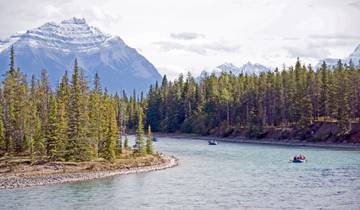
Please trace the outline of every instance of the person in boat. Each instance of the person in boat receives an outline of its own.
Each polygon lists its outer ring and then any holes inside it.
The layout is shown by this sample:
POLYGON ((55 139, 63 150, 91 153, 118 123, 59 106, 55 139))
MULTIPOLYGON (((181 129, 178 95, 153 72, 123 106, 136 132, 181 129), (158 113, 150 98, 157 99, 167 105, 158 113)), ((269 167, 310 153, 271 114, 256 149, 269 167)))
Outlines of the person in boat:
POLYGON ((299 155, 294 156, 293 160, 305 160, 305 156, 301 154, 299 155))

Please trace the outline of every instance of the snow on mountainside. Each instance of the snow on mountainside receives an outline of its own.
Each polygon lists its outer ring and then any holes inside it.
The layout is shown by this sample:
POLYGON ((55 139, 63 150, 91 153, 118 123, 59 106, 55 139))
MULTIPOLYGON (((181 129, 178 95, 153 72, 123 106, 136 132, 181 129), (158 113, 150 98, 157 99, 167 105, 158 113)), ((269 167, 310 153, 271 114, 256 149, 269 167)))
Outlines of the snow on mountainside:
POLYGON ((270 71, 270 68, 269 68, 257 63, 253 64, 250 62, 249 62, 239 67, 238 67, 231 63, 225 63, 214 68, 215 69, 210 70, 206 70, 206 69, 202 71, 198 78, 199 79, 203 78, 207 75, 214 73, 216 76, 220 76, 222 72, 225 72, 230 73, 230 72, 235 75, 245 74, 248 75, 256 74, 257 75, 261 73, 261 72, 265 72, 270 71))
POLYGON ((348 59, 352 59, 354 62, 359 61, 360 61, 360 43, 356 48, 353 53, 351 53, 348 59))
POLYGON ((335 67, 340 59, 342 62, 343 63, 349 64, 351 60, 354 65, 359 66, 360 66, 360 43, 355 49, 348 57, 343 59, 337 58, 328 58, 320 60, 317 66, 319 67, 323 62, 324 60, 328 66, 335 67))
POLYGON ((269 70, 271 69, 260 64, 254 63, 256 64, 253 64, 249 62, 245 64, 241 67, 241 72, 244 74, 257 74, 257 75, 263 72, 271 71, 269 70))
POLYGON ((32 74, 39 76, 42 69, 48 69, 50 81, 54 86, 59 80, 66 69, 71 73, 74 59, 77 58, 80 66, 89 80, 93 79, 95 72, 99 73, 103 86, 108 88, 110 92, 120 91, 123 89, 130 93, 133 89, 140 90, 146 90, 150 84, 161 80, 161 76, 156 69, 146 58, 141 55, 134 49, 127 46, 120 37, 102 33, 99 29, 88 25, 85 19, 75 17, 58 23, 50 22, 39 27, 25 32, 14 35, 7 39, 0 42, 0 69, 3 74, 8 68, 10 46, 14 45, 17 66, 29 76, 32 74))

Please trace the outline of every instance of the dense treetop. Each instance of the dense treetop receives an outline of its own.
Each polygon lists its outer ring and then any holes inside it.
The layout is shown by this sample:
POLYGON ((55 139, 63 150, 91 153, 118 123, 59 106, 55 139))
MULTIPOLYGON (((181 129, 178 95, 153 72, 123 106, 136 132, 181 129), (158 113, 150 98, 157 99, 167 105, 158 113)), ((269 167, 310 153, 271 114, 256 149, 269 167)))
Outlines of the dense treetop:
MULTIPOLYGON (((142 111, 139 107, 141 103, 137 103, 135 97, 128 98, 124 92, 122 96, 109 94, 105 88, 104 92, 100 86, 100 77, 95 75, 93 89, 90 89, 82 71, 75 60, 73 73, 70 80, 66 71, 55 90, 49 87, 47 70, 43 70, 39 80, 33 76, 29 85, 24 74, 15 65, 14 49, 12 47, 10 58, 10 65, 0 90, 0 155, 30 155, 33 160, 40 159, 47 159, 57 161, 79 161, 103 158, 112 161, 125 150, 129 150, 127 136, 124 148, 122 144, 121 134, 125 135, 126 127, 133 128, 138 127, 139 135, 144 132, 141 119, 142 111)), ((135 149, 143 151, 137 155, 147 155, 145 145, 144 142, 135 149)))
POLYGON ((265 127, 294 127, 298 129, 302 129, 304 133, 309 132, 308 127, 316 121, 337 122, 339 129, 338 135, 346 135, 350 130, 352 121, 357 123, 360 118, 360 69, 352 64, 344 65, 340 60, 335 68, 329 68, 324 62, 316 72, 311 65, 306 66, 298 59, 295 66, 262 73, 258 75, 242 75, 236 76, 231 73, 223 73, 218 77, 213 74, 206 77, 197 83, 190 73, 185 77, 181 75, 173 82, 169 82, 165 75, 161 85, 157 84, 151 86, 148 94, 146 111, 147 123, 151 125, 153 131, 170 132, 178 131, 202 134, 211 134, 218 133, 225 134, 237 128, 247 128, 249 137, 256 137, 260 135, 265 127))

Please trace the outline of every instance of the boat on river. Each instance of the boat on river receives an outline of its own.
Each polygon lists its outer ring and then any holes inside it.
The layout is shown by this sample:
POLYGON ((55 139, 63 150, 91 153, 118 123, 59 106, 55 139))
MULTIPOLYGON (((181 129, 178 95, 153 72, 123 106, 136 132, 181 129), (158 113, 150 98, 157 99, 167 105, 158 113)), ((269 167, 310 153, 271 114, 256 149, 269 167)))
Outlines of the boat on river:
POLYGON ((209 140, 208 143, 210 145, 217 145, 219 143, 215 140, 209 140))
POLYGON ((294 156, 292 160, 290 160, 290 162, 295 163, 304 163, 306 160, 305 156, 301 154, 294 156))
POLYGON ((305 161, 306 160, 295 159, 297 160, 292 160, 292 163, 304 163, 305 161))

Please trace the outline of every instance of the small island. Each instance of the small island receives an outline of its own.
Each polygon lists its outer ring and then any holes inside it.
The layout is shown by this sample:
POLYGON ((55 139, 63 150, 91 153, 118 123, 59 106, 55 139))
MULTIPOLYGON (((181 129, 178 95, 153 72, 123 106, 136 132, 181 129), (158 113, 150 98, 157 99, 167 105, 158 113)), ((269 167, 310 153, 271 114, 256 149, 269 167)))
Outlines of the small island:
POLYGON ((0 189, 73 182, 107 177, 115 175, 158 170, 172 167, 177 165, 177 159, 154 151, 151 126, 147 123, 147 138, 144 137, 143 111, 146 107, 142 100, 138 100, 135 92, 129 99, 124 91, 121 97, 117 92, 114 96, 106 90, 102 91, 98 74, 95 75, 94 83, 91 90, 76 60, 70 81, 66 72, 54 91, 49 84, 46 70, 42 71, 40 81, 33 76, 30 85, 27 83, 26 76, 20 69, 15 67, 15 59, 14 48, 11 48, 10 67, 6 74, 1 90, 0 117, 0 189), (127 129, 136 131, 135 145, 130 146, 126 133, 127 129))

